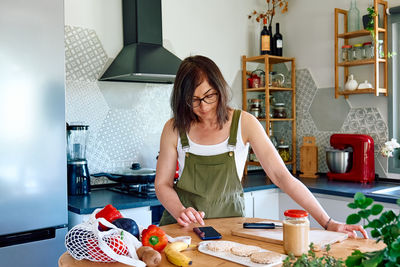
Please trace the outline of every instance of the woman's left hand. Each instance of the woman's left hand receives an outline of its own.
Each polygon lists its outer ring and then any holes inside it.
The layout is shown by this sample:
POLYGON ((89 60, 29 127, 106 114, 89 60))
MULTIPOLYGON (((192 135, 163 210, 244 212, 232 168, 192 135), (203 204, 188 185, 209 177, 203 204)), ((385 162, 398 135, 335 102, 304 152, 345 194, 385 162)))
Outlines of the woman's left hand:
POLYGON ((329 224, 326 230, 340 232, 348 234, 349 237, 352 238, 356 238, 357 236, 356 230, 357 231, 361 232, 364 238, 368 239, 368 235, 363 226, 359 225, 350 225, 343 223, 337 222, 332 220, 329 224))

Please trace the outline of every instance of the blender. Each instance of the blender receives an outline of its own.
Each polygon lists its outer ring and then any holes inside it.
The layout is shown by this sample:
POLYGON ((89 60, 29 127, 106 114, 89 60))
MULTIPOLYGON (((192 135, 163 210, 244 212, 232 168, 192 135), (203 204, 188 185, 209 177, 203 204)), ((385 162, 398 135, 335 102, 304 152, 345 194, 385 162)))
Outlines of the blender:
POLYGON ((89 194, 90 190, 90 177, 86 157, 86 148, 88 133, 89 125, 76 124, 72 125, 67 124, 67 165, 68 187, 68 195, 85 195, 89 194))

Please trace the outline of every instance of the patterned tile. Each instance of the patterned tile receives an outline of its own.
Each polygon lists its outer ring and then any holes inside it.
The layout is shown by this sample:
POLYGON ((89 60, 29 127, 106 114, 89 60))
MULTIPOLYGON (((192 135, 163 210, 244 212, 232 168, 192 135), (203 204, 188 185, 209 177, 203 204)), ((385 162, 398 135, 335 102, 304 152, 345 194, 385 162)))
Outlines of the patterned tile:
POLYGON ((105 100, 96 83, 97 82, 92 82, 76 81, 66 80, 66 121, 69 122, 77 122, 77 121, 85 123, 89 125, 89 131, 93 136, 93 133, 97 133, 107 114, 109 108, 105 100))
POLYGON ((95 81, 100 74, 108 58, 103 48, 101 43, 94 30, 65 25, 65 47, 66 69, 66 80, 95 81))
POLYGON ((296 70, 296 108, 299 112, 303 113, 308 112, 308 111, 315 96, 317 91, 317 88, 315 83, 308 69, 304 69, 300 70, 296 70))
POLYGON ((364 134, 370 135, 374 140, 374 146, 375 156, 377 156, 380 150, 388 138, 388 128, 384 120, 378 109, 373 107, 369 107, 365 108, 352 108, 349 113, 341 129, 341 131, 345 133, 364 134))

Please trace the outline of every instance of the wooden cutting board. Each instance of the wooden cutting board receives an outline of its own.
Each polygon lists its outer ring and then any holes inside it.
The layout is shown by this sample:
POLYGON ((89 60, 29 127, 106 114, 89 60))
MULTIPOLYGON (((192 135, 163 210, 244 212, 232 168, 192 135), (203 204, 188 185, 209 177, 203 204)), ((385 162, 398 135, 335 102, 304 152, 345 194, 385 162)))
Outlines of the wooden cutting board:
MULTIPOLYGON (((283 231, 281 227, 274 229, 244 229, 246 228, 234 229, 232 231, 232 235, 263 241, 270 243, 276 244, 283 245, 283 231)), ((321 230, 311 229, 309 236, 311 242, 318 248, 324 248, 326 245, 331 244, 345 240, 348 237, 347 234, 337 232, 321 230)))

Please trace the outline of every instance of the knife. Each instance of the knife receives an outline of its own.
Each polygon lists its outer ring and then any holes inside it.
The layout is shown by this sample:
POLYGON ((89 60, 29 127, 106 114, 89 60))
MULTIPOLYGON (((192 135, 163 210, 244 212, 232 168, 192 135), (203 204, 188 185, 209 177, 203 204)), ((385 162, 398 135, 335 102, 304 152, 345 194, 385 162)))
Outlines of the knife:
POLYGON ((243 223, 243 228, 254 229, 275 229, 277 227, 282 227, 281 225, 277 225, 273 223, 243 223))

